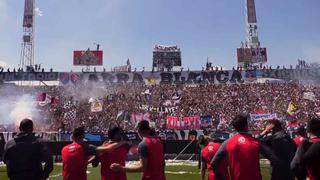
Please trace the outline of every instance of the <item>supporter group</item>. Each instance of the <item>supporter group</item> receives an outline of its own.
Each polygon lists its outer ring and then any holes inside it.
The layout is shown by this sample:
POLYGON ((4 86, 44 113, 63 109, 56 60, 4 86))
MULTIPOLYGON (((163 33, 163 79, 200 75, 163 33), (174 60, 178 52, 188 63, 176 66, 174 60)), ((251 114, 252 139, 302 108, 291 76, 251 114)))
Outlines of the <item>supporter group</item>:
MULTIPOLYGON (((80 84, 73 86, 29 86, 13 87, 15 94, 33 94, 41 113, 38 119, 23 119, 19 124, 19 133, 6 143, 3 154, 3 160, 7 167, 7 174, 10 179, 41 179, 48 178, 53 168, 53 158, 43 140, 32 132, 51 131, 72 131, 72 142, 61 149, 62 171, 63 180, 79 180, 86 179, 86 171, 88 163, 95 167, 101 164, 101 180, 123 180, 127 179, 126 173, 142 172, 141 179, 165 180, 165 154, 164 145, 157 132, 170 129, 167 123, 167 116, 183 117, 202 116, 211 116, 208 126, 202 128, 204 136, 199 137, 198 149, 200 174, 199 179, 205 179, 206 171, 210 180, 220 179, 255 180, 262 179, 260 168, 260 155, 270 161, 271 171, 271 179, 276 180, 307 179, 319 179, 319 148, 320 122, 318 118, 319 108, 319 87, 315 85, 305 85, 297 82, 277 83, 217 84, 168 84, 148 85, 135 83, 95 84, 80 84), (136 131, 141 139, 138 148, 139 160, 136 165, 126 166, 127 155, 132 144, 126 135, 127 131, 136 131), (93 146, 84 139, 86 132, 107 134, 108 139, 100 146, 93 146), (254 119, 253 115, 276 115, 264 120, 254 119), (228 140, 220 136, 217 132, 233 133, 228 140)), ((15 125, 2 125, 1 131, 15 131, 15 125)), ((3 87, 1 92, 3 97, 11 97, 13 92, 3 87)))
MULTIPOLYGON (((166 84, 149 86, 142 84, 115 84, 98 87, 94 85, 81 85, 68 87, 62 86, 48 86, 22 87, 15 90, 17 94, 29 92, 44 102, 49 103, 39 107, 41 115, 35 122, 42 125, 35 128, 39 131, 72 131, 72 128, 78 126, 86 126, 86 131, 93 132, 107 132, 110 125, 117 124, 126 131, 133 129, 137 122, 141 120, 148 120, 153 127, 157 130, 167 130, 167 116, 183 117, 202 116, 209 116, 213 119, 208 128, 221 131, 229 132, 232 128, 229 124, 232 119, 235 115, 240 113, 257 114, 276 114, 278 119, 285 120, 286 128, 294 128, 298 124, 302 123, 313 117, 317 117, 317 113, 320 113, 320 104, 318 100, 320 90, 318 86, 310 85, 304 85, 294 82, 289 83, 265 83, 217 85, 207 84, 181 85, 166 84), (306 93, 312 94, 312 98, 304 96, 306 93)), ((252 130, 262 130, 264 124, 259 121, 252 121, 250 124, 252 130)), ((15 130, 15 126, 7 126, 1 125, 0 131, 11 131, 15 130)), ((10 97, 13 91, 2 91, 2 97, 10 97)))

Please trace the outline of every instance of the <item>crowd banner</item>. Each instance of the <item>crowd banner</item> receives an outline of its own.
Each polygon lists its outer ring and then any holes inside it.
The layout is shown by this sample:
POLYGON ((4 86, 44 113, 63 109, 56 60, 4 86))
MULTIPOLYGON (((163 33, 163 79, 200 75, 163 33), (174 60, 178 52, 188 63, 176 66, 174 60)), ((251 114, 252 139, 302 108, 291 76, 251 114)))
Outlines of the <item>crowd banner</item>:
POLYGON ((272 113, 274 114, 250 114, 250 119, 253 121, 267 120, 274 119, 278 119, 278 118, 276 113, 272 113))
POLYGON ((56 81, 60 78, 58 78, 59 73, 57 72, 0 72, 0 80, 3 81, 56 81))
POLYGON ((167 129, 182 130, 200 129, 200 116, 188 117, 182 117, 168 116, 167 121, 167 129))
POLYGON ((17 71, 0 72, 0 81, 60 81, 60 85, 75 85, 80 82, 83 83, 91 82, 114 83, 143 83, 148 85, 163 84, 161 83, 189 84, 202 82, 213 84, 238 84, 256 82, 258 78, 262 78, 281 79, 289 82, 292 80, 310 80, 319 82, 320 68, 314 68, 310 69, 270 69, 248 70, 232 70, 210 71, 202 71, 156 72, 144 71, 146 72, 15 72, 17 71))
POLYGON ((91 103, 91 112, 99 112, 103 111, 103 106, 102 102, 98 101, 95 101, 91 103))
POLYGON ((135 125, 136 124, 141 121, 144 120, 150 121, 151 117, 151 114, 148 112, 144 113, 131 113, 130 118, 131 123, 135 125))
POLYGON ((213 121, 212 116, 202 116, 200 117, 200 121, 201 125, 200 123, 201 128, 207 128, 212 126, 212 119, 213 121))

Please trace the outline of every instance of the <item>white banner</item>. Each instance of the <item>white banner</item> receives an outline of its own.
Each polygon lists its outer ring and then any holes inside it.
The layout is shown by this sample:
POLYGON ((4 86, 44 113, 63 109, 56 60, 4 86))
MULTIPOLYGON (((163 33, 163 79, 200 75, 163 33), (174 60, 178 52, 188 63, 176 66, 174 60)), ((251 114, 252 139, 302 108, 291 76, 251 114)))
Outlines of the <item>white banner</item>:
POLYGON ((278 118, 276 113, 272 113, 274 114, 250 114, 250 119, 253 121, 265 120, 276 119, 278 118))

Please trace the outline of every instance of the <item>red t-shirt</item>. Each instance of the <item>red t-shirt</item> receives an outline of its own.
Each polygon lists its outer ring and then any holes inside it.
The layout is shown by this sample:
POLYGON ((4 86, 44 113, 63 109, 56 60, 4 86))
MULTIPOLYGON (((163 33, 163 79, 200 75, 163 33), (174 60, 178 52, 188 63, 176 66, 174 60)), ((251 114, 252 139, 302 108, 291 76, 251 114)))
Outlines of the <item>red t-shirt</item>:
MULTIPOLYGON (((313 164, 307 167, 308 174, 308 178, 311 180, 318 180, 320 176, 320 172, 319 174, 320 169, 319 166, 320 168, 320 163, 319 161, 315 161, 313 164)), ((313 138, 308 141, 313 144, 315 143, 319 143, 320 142, 320 138, 313 138)))
POLYGON ((294 138, 294 141, 297 147, 299 147, 299 146, 304 139, 304 137, 300 136, 298 136, 294 138))
POLYGON ((232 179, 239 180, 246 180, 250 179, 255 180, 262 180, 261 174, 260 171, 260 158, 259 160, 260 152, 260 142, 252 137, 247 135, 241 134, 237 134, 227 143, 226 148, 231 174, 232 179))
POLYGON ((221 175, 220 168, 224 159, 227 161, 230 171, 230 179, 235 180, 262 180, 260 169, 260 153, 265 157, 271 161, 272 163, 276 161, 276 157, 273 155, 271 150, 264 145, 260 143, 260 141, 254 138, 250 135, 246 133, 239 133, 234 136, 223 143, 216 154, 212 160, 212 164, 215 176, 219 176, 219 178, 223 179, 223 176, 221 175))
MULTIPOLYGON (((124 172, 114 172, 110 169, 110 165, 114 163, 117 163, 123 166, 125 166, 125 163, 129 149, 127 146, 122 146, 109 153, 105 153, 98 158, 100 158, 101 166, 101 179, 104 180, 127 180, 126 173, 124 172)), ((106 146, 107 146, 111 144, 112 143, 107 143, 103 145, 106 146)))
POLYGON ((164 151, 163 146, 160 139, 159 138, 147 137, 148 138, 143 138, 142 142, 138 145, 139 153, 141 158, 147 158, 147 169, 143 172, 142 173, 142 180, 166 180, 164 171, 165 169, 164 151))
MULTIPOLYGON (((203 163, 207 163, 206 164, 208 171, 208 180, 216 180, 217 178, 214 173, 211 166, 211 161, 214 156, 220 147, 221 145, 217 143, 209 143, 207 146, 202 149, 201 155, 203 163)), ((220 167, 220 172, 224 179, 229 179, 229 176, 226 162, 223 160, 222 164, 220 167)))
POLYGON ((79 144, 75 142, 72 142, 74 143, 68 145, 63 148, 61 152, 62 156, 62 164, 63 164, 62 168, 62 172, 63 180, 86 180, 87 178, 86 172, 87 168, 87 162, 89 158, 90 155, 95 155, 96 151, 94 146, 90 146, 86 144, 79 144))

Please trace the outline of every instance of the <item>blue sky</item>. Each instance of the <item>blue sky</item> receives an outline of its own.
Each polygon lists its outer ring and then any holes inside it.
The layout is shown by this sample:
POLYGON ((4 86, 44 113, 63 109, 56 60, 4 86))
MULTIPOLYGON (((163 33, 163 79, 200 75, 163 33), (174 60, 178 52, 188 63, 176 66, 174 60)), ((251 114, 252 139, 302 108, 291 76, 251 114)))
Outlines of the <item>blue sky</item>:
MULTIPOLYGON (((151 68, 152 60, 152 50, 155 44, 176 45, 182 48, 183 66, 198 70, 205 65, 207 57, 213 60, 214 65, 221 65, 227 68, 232 68, 236 63, 235 57, 236 49, 245 38, 245 0, 89 0, 37 0, 36 6, 41 10, 43 15, 36 18, 35 60, 48 68, 52 67, 61 71, 76 70, 72 65, 72 50, 79 49, 94 48, 94 42, 100 43, 104 53, 104 65, 108 70, 113 66, 126 64, 126 58, 130 58, 132 65, 140 69, 145 66, 147 70, 151 68)), ((320 0, 256 0, 258 27, 261 45, 268 48, 269 64, 274 65, 283 65, 296 64, 297 58, 303 58, 311 62, 320 62, 320 0)), ((23 0, 0 0, 0 62, 5 63, 12 67, 19 63, 22 31, 23 0)))

